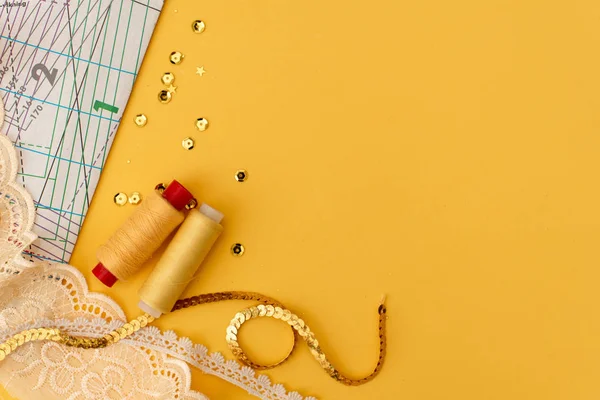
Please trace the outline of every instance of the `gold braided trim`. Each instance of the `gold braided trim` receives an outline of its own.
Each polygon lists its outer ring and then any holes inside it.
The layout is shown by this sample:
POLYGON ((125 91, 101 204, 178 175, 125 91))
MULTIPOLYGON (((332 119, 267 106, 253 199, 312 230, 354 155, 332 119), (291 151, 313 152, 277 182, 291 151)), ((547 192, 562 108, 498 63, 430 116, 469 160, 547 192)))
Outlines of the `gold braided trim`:
MULTIPOLYGON (((233 354, 243 363, 255 369, 268 369, 280 365, 287 360, 295 348, 300 336, 308 345, 311 353, 325 371, 335 380, 346 385, 354 386, 361 385, 370 381, 381 371, 386 353, 386 308, 383 302, 378 309, 379 320, 378 331, 380 341, 378 362, 372 373, 365 377, 358 379, 350 379, 337 370, 327 358, 314 334, 303 320, 286 308, 276 300, 258 293, 252 292, 231 291, 205 294, 180 300, 176 303, 172 311, 176 311, 198 305, 228 300, 254 300, 263 304, 247 308, 237 313, 231 321, 226 331, 226 341, 233 354), (242 325, 249 320, 261 317, 271 317, 288 323, 293 330, 294 336, 294 345, 288 355, 280 361, 271 365, 263 365, 253 362, 245 353, 239 344, 237 336, 242 325)), ((72 336, 53 328, 40 328, 23 331, 13 336, 0 345, 0 362, 19 347, 29 342, 50 340, 67 346, 88 349, 104 348, 126 338, 155 320, 151 315, 144 314, 114 330, 100 338, 92 338, 72 336)))

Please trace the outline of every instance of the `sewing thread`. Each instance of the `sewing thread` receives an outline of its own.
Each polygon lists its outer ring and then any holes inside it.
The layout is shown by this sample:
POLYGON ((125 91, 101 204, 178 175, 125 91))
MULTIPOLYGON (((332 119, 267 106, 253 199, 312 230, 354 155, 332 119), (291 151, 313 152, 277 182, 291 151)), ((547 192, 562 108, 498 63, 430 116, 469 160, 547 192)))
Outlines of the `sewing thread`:
POLYGON ((173 307, 189 283, 193 279, 201 264, 223 230, 220 222, 224 215, 206 204, 202 204, 199 209, 190 212, 144 284, 139 291, 140 300, 139 307, 144 311, 156 318, 171 311, 173 307))
POLYGON ((132 276, 153 254, 184 219, 183 212, 174 207, 171 203, 155 191, 144 200, 141 205, 109 239, 106 243, 97 250, 97 257, 100 262, 93 272, 105 284, 110 287, 118 280, 125 280, 132 276))

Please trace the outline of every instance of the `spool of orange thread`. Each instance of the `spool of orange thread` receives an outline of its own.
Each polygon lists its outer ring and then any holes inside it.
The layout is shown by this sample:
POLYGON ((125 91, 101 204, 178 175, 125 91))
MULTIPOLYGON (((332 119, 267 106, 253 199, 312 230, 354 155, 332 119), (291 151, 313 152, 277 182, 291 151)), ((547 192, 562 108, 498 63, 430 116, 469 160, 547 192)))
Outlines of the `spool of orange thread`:
POLYGON ((97 252, 98 263, 92 272, 106 286, 111 287, 119 280, 126 280, 136 272, 153 254, 173 231, 178 226, 183 222, 184 218, 183 210, 187 205, 195 202, 193 195, 182 185, 174 179, 160 194, 156 191, 146 198, 136 210, 97 252))
POLYGON ((203 203, 198 210, 192 210, 188 215, 152 272, 139 291, 140 301, 138 305, 143 311, 157 318, 166 313, 170 312, 175 304, 182 294, 187 286, 193 279, 203 261, 224 229, 220 223, 224 214, 203 203))

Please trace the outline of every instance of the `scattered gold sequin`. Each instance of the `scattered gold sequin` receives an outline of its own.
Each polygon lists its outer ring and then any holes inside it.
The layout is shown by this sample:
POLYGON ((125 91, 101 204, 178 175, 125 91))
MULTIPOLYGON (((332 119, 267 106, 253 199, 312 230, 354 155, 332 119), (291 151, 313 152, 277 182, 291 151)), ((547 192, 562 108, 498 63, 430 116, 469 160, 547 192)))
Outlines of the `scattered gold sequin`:
POLYGON ((243 255, 245 251, 245 247, 240 243, 236 243, 231 246, 231 254, 238 257, 243 255))
POLYGON ((194 32, 197 33, 202 33, 205 29, 206 26, 204 22, 200 20, 197 20, 193 22, 192 27, 194 32))
POLYGON ((162 83, 165 85, 170 85, 175 82, 175 77, 173 73, 169 72, 165 72, 161 78, 162 83))
POLYGON ((194 145, 194 141, 192 138, 186 137, 188 138, 183 139, 182 143, 182 147, 186 149, 186 150, 190 150, 193 149, 194 145))
POLYGON ((189 210, 193 209, 197 207, 198 203, 197 199, 194 198, 193 197, 185 207, 188 211, 189 210))
POLYGON ((147 117, 143 114, 138 114, 134 119, 135 124, 140 127, 144 127, 147 123, 147 117))
POLYGON ((126 194, 121 192, 119 193, 117 193, 114 197, 114 203, 120 206, 121 206, 125 205, 128 201, 128 198, 126 194))
POLYGON ((235 179, 239 182, 244 182, 248 179, 248 175, 247 171, 243 170, 238 170, 235 175, 235 179))
POLYGON ((205 131, 208 127, 208 120, 204 118, 198 118, 196 121, 195 125, 198 130, 201 131, 205 131))
POLYGON ((176 92, 177 88, 177 87, 171 84, 168 88, 167 87, 168 92, 172 94, 176 92))
POLYGON ((181 52, 177 51, 175 51, 170 54, 170 61, 171 63, 176 65, 181 63, 183 60, 184 56, 181 52))
POLYGON ((140 203, 142 199, 140 193, 138 192, 133 192, 129 197, 129 203, 136 205, 140 203))
POLYGON ((160 183, 155 186, 155 190, 162 194, 166 189, 166 186, 162 183, 160 183))
POLYGON ((171 93, 167 90, 161 90, 158 95, 158 98, 161 103, 165 104, 170 102, 172 97, 171 93))
POLYGON ((201 67, 196 67, 196 74, 201 75, 199 76, 203 76, 206 72, 203 66, 201 67))

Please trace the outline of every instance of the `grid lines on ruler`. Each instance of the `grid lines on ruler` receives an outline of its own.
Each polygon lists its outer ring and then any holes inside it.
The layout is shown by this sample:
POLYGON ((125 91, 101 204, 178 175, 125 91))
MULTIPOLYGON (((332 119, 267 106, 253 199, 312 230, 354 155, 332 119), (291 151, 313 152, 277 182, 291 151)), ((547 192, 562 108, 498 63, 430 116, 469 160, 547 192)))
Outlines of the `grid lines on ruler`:
POLYGON ((68 261, 83 222, 134 81, 162 4, 162 0, 39 0, 25 3, 21 6, 6 7, 1 11, 0 28, 0 94, 5 102, 6 112, 3 132, 13 140, 21 158, 20 178, 33 197, 37 211, 35 230, 40 237, 27 252, 42 259, 68 261))

